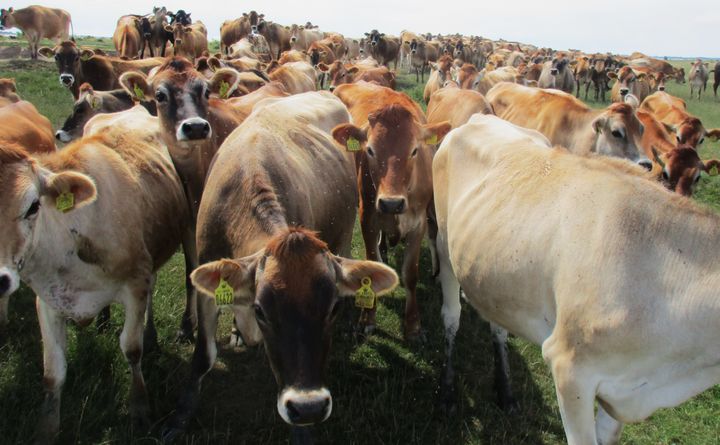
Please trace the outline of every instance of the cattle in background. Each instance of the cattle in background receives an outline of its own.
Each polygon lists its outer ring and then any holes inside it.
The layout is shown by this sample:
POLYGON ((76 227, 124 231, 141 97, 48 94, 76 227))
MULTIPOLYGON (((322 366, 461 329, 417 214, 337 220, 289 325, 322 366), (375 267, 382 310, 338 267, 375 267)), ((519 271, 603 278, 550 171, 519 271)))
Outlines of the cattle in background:
MULTIPOLYGON (((387 244, 394 246, 403 240, 406 244, 402 267, 403 283, 407 290, 404 323, 404 334, 407 339, 416 339, 420 334, 420 314, 417 302, 416 290, 421 242, 427 231, 429 207, 432 201, 431 166, 434 147, 450 129, 450 123, 444 122, 428 125, 421 108, 407 95, 387 88, 364 82, 339 86, 334 92, 349 109, 353 124, 340 125, 333 130, 333 136, 343 146, 347 146, 350 138, 360 143, 360 152, 357 159, 360 195, 360 221, 367 259, 377 261, 381 260, 381 250, 386 252, 387 244)), ((360 327, 367 333, 375 328, 375 306, 362 315, 360 327)))
POLYGON ((196 58, 207 54, 208 50, 207 29, 201 21, 197 21, 188 26, 177 23, 165 26, 166 32, 173 32, 173 39, 174 55, 185 57, 192 61, 196 58))
POLYGON ((690 97, 692 98, 694 94, 694 90, 697 89, 697 97, 699 101, 701 96, 701 92, 706 90, 709 76, 708 69, 708 63, 704 62, 700 59, 697 59, 693 64, 690 70, 689 76, 690 90, 690 97))
POLYGON ((192 24, 191 13, 187 13, 187 12, 181 9, 174 13, 169 11, 168 10, 167 14, 170 18, 170 24, 172 25, 178 23, 185 25, 189 25, 188 26, 192 24))
POLYGON ((339 85, 361 81, 372 82, 378 85, 385 86, 394 89, 396 85, 395 78, 395 73, 389 70, 384 66, 378 67, 374 59, 369 58, 365 63, 358 62, 357 64, 351 65, 336 61, 329 66, 321 63, 318 67, 321 71, 326 72, 330 78, 329 91, 333 91, 339 85))
POLYGON ((268 77, 271 81, 276 81, 281 83, 289 94, 299 94, 305 92, 315 91, 317 82, 315 69, 309 64, 305 62, 290 62, 280 66, 275 60, 267 67, 268 77))
POLYGON ((676 79, 677 83, 685 83, 685 73, 684 68, 677 68, 665 60, 662 60, 650 57, 641 53, 636 53, 636 57, 632 57, 628 63, 628 65, 635 69, 640 68, 648 68, 656 73, 664 73, 667 78, 672 78, 676 79))
POLYGON ((596 102, 600 101, 605 102, 605 95, 607 90, 608 72, 611 63, 608 58, 597 54, 590 62, 590 67, 588 75, 589 80, 586 84, 585 99, 587 102, 590 83, 592 83, 595 91, 595 100, 596 102))
POLYGON ((2 101, 0 101, 0 106, 4 106, 11 103, 15 103, 21 100, 17 93, 17 89, 15 80, 11 78, 0 78, 0 98, 2 98, 2 101))
POLYGON ((30 52, 31 59, 37 59, 39 41, 44 38, 51 39, 57 44, 70 38, 70 30, 72 26, 71 16, 67 11, 60 9, 56 9, 39 6, 31 6, 16 10, 12 7, 0 10, 0 29, 13 28, 17 28, 21 30, 28 41, 30 52))
POLYGON ((477 113, 486 114, 494 114, 490 104, 483 95, 476 91, 459 88, 457 84, 453 82, 447 82, 445 86, 432 94, 427 109, 427 120, 429 124, 434 124, 448 121, 453 129, 462 125, 468 121, 472 115, 477 113))
POLYGON ((152 15, 141 18, 141 27, 143 42, 142 50, 139 56, 143 59, 146 47, 148 48, 150 57, 154 57, 156 53, 161 57, 165 57, 166 50, 168 42, 173 42, 173 35, 164 28, 168 24, 167 17, 170 15, 165 7, 160 8, 154 7, 152 15))
POLYGON ((544 63, 542 71, 538 80, 538 87, 555 89, 563 91, 572 95, 575 85, 575 80, 571 69, 569 66, 569 59, 561 55, 555 57, 550 61, 544 63))
POLYGON ((611 98, 612 102, 620 103, 624 102, 624 98, 627 94, 631 94, 638 98, 641 103, 650 93, 650 86, 645 73, 636 73, 630 66, 624 66, 616 72, 611 71, 607 73, 608 78, 616 80, 611 90, 611 98))
POLYGON ((275 23, 264 20, 264 14, 259 14, 255 11, 251 11, 247 16, 252 34, 260 34, 264 36, 268 43, 272 60, 277 60, 282 52, 292 49, 290 45, 290 31, 283 26, 275 23))
POLYGON ((223 22, 220 29, 220 50, 223 55, 227 56, 231 54, 230 47, 237 42, 251 33, 249 18, 244 13, 243 17, 223 22))
POLYGON ((656 92, 646 98, 640 105, 640 109, 652 113, 659 121, 663 123, 670 132, 675 133, 678 145, 688 145, 694 148, 698 148, 704 141, 706 136, 712 139, 718 139, 720 136, 720 128, 706 130, 700 120, 696 117, 687 112, 687 106, 683 100, 670 95, 665 92, 656 92))
POLYGON ((416 82, 420 81, 424 82, 424 72, 429 65, 430 62, 436 62, 438 57, 438 48, 432 44, 423 40, 416 40, 414 39, 410 41, 409 48, 410 67, 416 72, 416 82), (420 79, 418 79, 418 74, 420 75, 420 79))
POLYGON ((378 61, 382 65, 389 67, 390 62, 394 62, 394 69, 397 70, 397 66, 400 49, 400 43, 398 38, 386 35, 375 30, 373 30, 369 33, 364 33, 368 41, 368 48, 370 55, 378 61))
POLYGON ((437 63, 429 63, 431 71, 429 78, 424 88, 423 99, 427 105, 429 102, 431 94, 441 88, 447 80, 451 80, 451 71, 453 64, 452 56, 444 55, 438 59, 437 63))
POLYGON ((301 51, 307 51, 312 43, 323 39, 323 33, 313 29, 307 29, 303 26, 294 24, 289 28, 290 38, 290 43, 291 49, 301 51))
MULTIPOLYGON (((225 68, 216 71, 212 79, 207 80, 184 58, 174 57, 166 60, 150 78, 141 73, 131 72, 123 74, 120 79, 120 84, 136 100, 155 100, 161 127, 161 137, 167 146, 178 174, 181 179, 190 212, 190 224, 194 238, 196 220, 206 176, 213 158, 218 148, 244 117, 227 102, 217 97, 223 84, 227 84, 227 92, 231 94, 238 82, 238 71, 225 68)), ((179 334, 180 339, 191 339, 197 322, 195 293, 191 291, 191 283, 187 282, 188 296, 179 334)), ((197 264, 197 255, 193 252, 186 256, 186 270, 193 270, 197 264)))
POLYGON ((360 41, 356 39, 349 38, 345 38, 346 53, 344 59, 350 61, 354 61, 360 58, 360 41))
POLYGON ((236 317, 236 324, 247 343, 263 341, 278 386, 277 409, 282 419, 290 425, 303 428, 326 420, 332 412, 332 395, 325 385, 324 375, 331 341, 332 325, 337 315, 341 297, 352 296, 366 276, 378 296, 391 291, 397 284, 397 275, 387 266, 371 261, 360 261, 343 258, 349 256, 358 198, 353 154, 336 145, 329 133, 334 127, 349 123, 348 111, 338 99, 326 92, 314 92, 289 97, 264 100, 240 127, 231 134, 222 146, 208 178, 198 220, 198 247, 203 265, 193 272, 193 281, 202 292, 199 298, 200 322, 190 378, 175 413, 166 426, 163 438, 172 438, 182 430, 197 409, 201 379, 212 367, 215 360, 218 304, 229 304, 236 317), (217 301, 214 295, 222 277, 234 291, 228 302, 217 301), (229 189, 239 191, 228 196, 229 189))
POLYGON ((717 92, 718 88, 720 85, 720 62, 717 62, 715 65, 713 70, 714 76, 713 90, 715 98, 717 98, 717 92))
POLYGON ((154 58, 130 61, 96 54, 90 50, 81 50, 73 41, 65 41, 51 49, 46 47, 40 48, 39 53, 45 57, 54 59, 58 68, 60 83, 71 91, 76 100, 79 96, 79 86, 86 82, 92 85, 94 89, 104 91, 116 89, 120 87, 118 79, 122 73, 130 71, 141 71, 146 73, 163 63, 164 59, 160 58, 154 58))
POLYGON ((587 93, 589 86, 591 82, 590 75, 590 66, 591 64, 589 56, 584 55, 579 57, 573 61, 573 75, 575 80, 576 94, 576 98, 580 98, 581 85, 581 81, 586 87, 586 92, 585 96, 587 101, 587 93))
POLYGON ((311 62, 306 52, 302 52, 297 50, 292 50, 283 52, 277 62, 281 65, 290 62, 299 62, 297 61, 311 62))
POLYGON ((492 71, 482 70, 473 80, 470 88, 479 92, 484 95, 486 95, 494 85, 504 82, 517 83, 523 83, 523 78, 519 71, 512 67, 501 67, 492 71))
POLYGON ((115 47, 117 51, 118 57, 123 57, 129 59, 137 58, 143 44, 143 36, 141 33, 140 17, 136 15, 125 15, 118 19, 112 39, 115 47))
POLYGON ((542 355, 551 370, 568 444, 618 444, 624 423, 641 421, 658 409, 674 406, 719 382, 717 289, 720 284, 716 255, 720 245, 720 216, 684 198, 670 194, 621 161, 607 158, 583 159, 535 141, 531 135, 491 116, 476 116, 466 125, 448 135, 433 160, 433 176, 439 232, 438 238, 447 360, 443 386, 447 389, 453 382, 452 351, 460 320, 460 290, 479 315, 493 324, 496 365, 505 402, 511 398, 505 329, 542 347, 542 355), (476 221, 482 221, 483 231, 474 230, 476 221))
POLYGON ((648 169, 652 167, 651 161, 641 152, 642 126, 630 105, 624 103, 614 104, 603 110, 593 110, 572 95, 558 91, 537 89, 510 83, 502 83, 493 87, 486 95, 496 115, 516 125, 538 131, 550 140, 552 144, 564 147, 574 154, 586 156, 592 153, 628 159, 648 169))

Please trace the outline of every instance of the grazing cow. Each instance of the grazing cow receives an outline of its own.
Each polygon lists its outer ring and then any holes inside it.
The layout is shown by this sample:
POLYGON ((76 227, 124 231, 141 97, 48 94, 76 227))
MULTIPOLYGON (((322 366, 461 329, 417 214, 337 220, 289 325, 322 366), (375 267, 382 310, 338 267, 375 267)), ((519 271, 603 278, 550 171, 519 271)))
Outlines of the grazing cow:
POLYGON ((314 29, 307 29, 303 26, 294 24, 289 28, 290 36, 290 43, 291 49, 301 51, 307 51, 312 43, 323 39, 323 33, 314 29))
POLYGON ((384 33, 380 33, 376 30, 373 30, 369 33, 365 33, 369 43, 369 51, 371 56, 377 60, 382 65, 389 67, 390 62, 394 62, 394 70, 397 70, 397 66, 400 48, 400 43, 398 38, 390 36, 386 36, 384 33))
MULTIPOLYGON (((80 86, 80 96, 74 105, 71 113, 66 119, 62 127, 55 134, 55 138, 60 141, 66 143, 82 136, 85 125, 92 117, 98 114, 118 112, 132 108, 134 105, 133 97, 123 89, 119 89, 108 91, 94 91, 91 85, 86 83, 80 86)), ((141 105, 145 107, 151 115, 156 116, 157 113, 154 102, 141 102, 141 105)))
POLYGON ((336 61, 329 66, 321 63, 318 67, 320 70, 327 73, 330 79, 329 91, 333 92, 336 87, 343 84, 352 83, 360 81, 372 82, 395 90, 396 85, 395 78, 395 73, 391 71, 385 66, 379 67, 374 67, 370 64, 364 64, 360 63, 352 65, 346 65, 339 61, 336 61))
MULTIPOLYGON (((222 99, 210 96, 219 94, 224 85, 228 93, 237 86, 238 74, 235 70, 225 68, 217 71, 212 79, 206 80, 187 59, 174 57, 166 60, 150 79, 141 73, 131 72, 123 74, 120 79, 121 86, 136 100, 155 100, 161 125, 161 137, 167 146, 184 188, 193 236, 195 232, 195 225, 206 176, 215 153, 224 140, 245 117, 222 99)), ((187 282, 188 296, 179 334, 180 339, 191 339, 197 322, 195 295, 190 282, 187 282)), ((193 270, 197 264, 197 255, 193 252, 186 256, 186 270, 193 270)))
POLYGON ((720 85, 720 61, 715 64, 715 66, 713 71, 714 73, 714 80, 713 87, 714 97, 717 98, 717 92, 718 88, 720 85))
POLYGON ((706 90, 709 76, 708 69, 708 62, 703 63, 701 59, 697 59, 692 66, 689 73, 690 93, 690 97, 692 98, 694 94, 694 90, 697 89, 697 97, 699 101, 701 96, 701 92, 706 90))
POLYGON ((645 73, 641 73, 635 72, 630 66, 624 66, 616 72, 611 71, 606 74, 609 79, 617 79, 613 85, 611 91, 611 102, 624 102, 624 98, 627 94, 631 94, 638 98, 642 102, 650 93, 650 86, 645 73))
POLYGON ((43 346, 45 395, 36 430, 36 443, 52 443, 59 429, 61 393, 66 377, 66 320, 70 319, 82 326, 87 324, 105 307, 113 303, 123 304, 125 311, 124 326, 119 338, 121 348, 131 370, 130 409, 131 417, 142 425, 149 425, 150 406, 141 368, 144 340, 153 339, 154 330, 149 322, 145 337, 143 331, 146 308, 151 308, 154 274, 172 256, 183 239, 192 243, 185 225, 187 210, 182 188, 166 149, 160 140, 159 123, 141 107, 115 115, 106 115, 111 121, 96 122, 92 135, 57 153, 34 157, 18 147, 3 144, 0 149, 0 194, 3 244, 0 253, 0 296, 6 296, 17 290, 22 279, 37 295, 36 304, 43 346))
POLYGON ((123 57, 129 59, 137 58, 143 45, 143 37, 140 24, 141 17, 134 15, 126 15, 119 18, 117 22, 115 31, 112 38, 115 47, 117 51, 118 57, 123 57))
POLYGON ((0 29, 13 28, 17 28, 21 30, 28 41, 30 53, 32 59, 37 59, 38 51, 38 44, 41 39, 46 38, 53 40, 57 44, 70 38, 70 30, 72 23, 70 14, 66 10, 49 8, 41 6, 30 6, 25 8, 14 10, 14 8, 4 9, 0 9, 0 29))
POLYGON ((46 117, 40 114, 31 102, 20 100, 0 108, 0 144, 5 146, 16 145, 33 154, 40 153, 54 152, 56 149, 51 122, 46 117))
POLYGON ((324 372, 330 347, 332 326, 338 312, 341 297, 354 295, 366 276, 377 296, 391 291, 397 284, 397 275, 388 267, 377 262, 352 260, 341 257, 349 255, 358 197, 355 181, 354 155, 335 145, 329 133, 333 126, 347 124, 350 116, 342 103, 327 92, 313 92, 284 98, 266 99, 226 141, 219 153, 208 180, 200 211, 198 225, 198 247, 203 265, 193 273, 193 281, 202 292, 199 299, 200 326, 192 363, 191 377, 175 413, 166 426, 163 437, 169 439, 183 429, 197 408, 201 380, 215 362, 218 304, 229 304, 236 315, 237 327, 246 339, 263 340, 278 387, 277 408, 282 419, 290 425, 303 427, 327 420, 332 410, 331 393, 324 384, 324 372), (221 279, 231 285, 233 296, 221 303, 214 296, 221 279))
POLYGON ((174 55, 184 57, 192 61, 206 54, 208 50, 207 29, 201 21, 197 21, 188 26, 177 23, 165 26, 166 32, 173 32, 173 37, 174 55))
POLYGON ((485 96, 493 86, 499 83, 508 82, 513 83, 522 82, 522 76, 516 68, 510 67, 501 67, 495 70, 487 72, 486 70, 481 71, 473 80, 471 88, 479 92, 485 96))
POLYGON ((231 54, 230 47, 237 42, 251 33, 250 23, 246 13, 244 16, 240 18, 223 22, 220 29, 220 50, 223 55, 228 56, 231 54))
POLYGON ((297 94, 316 90, 316 83, 317 81, 314 68, 306 62, 292 62, 282 65, 278 65, 277 62, 272 62, 268 69, 268 78, 272 81, 277 81, 283 84, 286 90, 290 94, 297 94))
POLYGON ((486 114, 494 114, 490 104, 483 95, 476 91, 459 88, 454 82, 448 82, 448 84, 441 89, 433 93, 427 108, 427 120, 429 124, 434 124, 442 122, 449 122, 452 128, 456 128, 467 122, 473 114, 477 113, 486 114))
POLYGON ((494 339, 498 372, 508 383, 507 330, 542 347, 543 358, 551 369, 568 444, 618 444, 623 423, 642 421, 660 407, 671 407, 720 382, 718 360, 717 288, 720 284, 717 263, 720 235, 720 218, 716 213, 666 191, 620 161, 607 158, 584 159, 535 141, 531 135, 491 116, 476 116, 466 125, 453 131, 443 142, 432 164, 438 226, 438 249, 448 361, 443 386, 452 385, 452 350, 460 319, 460 288, 473 309, 496 326, 494 339), (475 230, 477 222, 482 220, 483 230, 475 230))
POLYGON ((720 138, 720 128, 706 130, 700 120, 696 117, 687 112, 687 107, 683 100, 670 95, 668 93, 659 91, 649 96, 641 103, 640 108, 653 114, 655 118, 664 124, 669 131, 675 133, 678 145, 687 145, 696 148, 703 143, 706 136, 712 139, 716 139, 720 138))
MULTIPOLYGON (((165 58, 167 43, 173 41, 173 34, 165 29, 168 24, 167 17, 170 15, 165 7, 160 8, 154 7, 153 14, 149 17, 142 17, 141 26, 143 41, 143 45, 141 50, 140 57, 144 59, 145 48, 147 47, 149 51, 150 57, 154 57, 156 53, 165 58)), ((178 13, 182 12, 184 15, 184 11, 180 10, 178 13)), ((177 14, 171 17, 177 17, 177 14)), ((180 23, 185 24, 182 20, 180 23)))
POLYGON ((553 145, 559 145, 566 148, 573 153, 586 156, 591 153, 624 158, 637 163, 649 170, 652 166, 650 160, 642 154, 640 141, 643 129, 632 107, 626 103, 614 104, 603 110, 593 110, 572 95, 562 92, 532 88, 510 83, 502 83, 493 87, 486 95, 496 115, 517 125, 538 131, 548 138, 553 145))
POLYGON ((438 59, 437 63, 429 63, 431 70, 429 78, 425 86, 423 94, 423 99, 426 104, 428 103, 433 92, 437 91, 444 85, 447 80, 451 80, 451 70, 453 66, 453 58, 447 55, 443 55, 438 59))
POLYGON ((0 106, 4 106, 11 103, 15 103, 21 100, 17 93, 17 89, 16 84, 14 79, 10 78, 0 78, 0 98, 2 98, 2 101, 0 101, 0 106))
MULTIPOLYGON (((360 201, 360 220, 367 259, 380 261, 379 241, 382 233, 383 240, 381 249, 386 250, 386 240, 393 246, 404 239, 406 246, 402 267, 403 283, 407 290, 404 324, 404 334, 407 339, 416 339, 420 334, 420 316, 416 296, 420 247, 428 225, 428 212, 432 197, 430 169, 434 146, 450 129, 450 124, 446 122, 427 124, 421 108, 407 95, 387 88, 364 82, 339 86, 334 92, 348 108, 353 119, 353 124, 340 125, 333 130, 333 137, 345 147, 351 138, 359 144, 360 152, 358 158, 360 201)), ((371 308, 361 319, 361 327, 367 333, 372 332, 375 324, 375 308, 371 308)))
POLYGON ((556 57, 549 61, 544 63, 542 71, 538 80, 538 88, 547 88, 560 90, 572 94, 575 86, 575 80, 567 58, 563 57, 556 57))
POLYGON ((120 87, 118 79, 122 73, 130 71, 141 71, 146 73, 163 63, 164 58, 153 58, 131 61, 99 55, 90 50, 80 50, 73 41, 64 41, 52 49, 46 47, 40 48, 39 53, 45 57, 55 59, 59 72, 60 83, 71 91, 75 99, 79 98, 79 86, 86 82, 92 85, 95 90, 106 91, 116 89, 120 87))

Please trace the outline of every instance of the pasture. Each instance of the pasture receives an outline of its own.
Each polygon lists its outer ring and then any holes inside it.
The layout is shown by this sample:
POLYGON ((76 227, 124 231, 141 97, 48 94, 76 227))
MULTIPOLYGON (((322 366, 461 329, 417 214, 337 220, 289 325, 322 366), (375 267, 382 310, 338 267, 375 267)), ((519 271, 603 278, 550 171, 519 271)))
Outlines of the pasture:
MULTIPOLYGON (((349 301, 337 323, 327 381, 335 399, 331 418, 314 429, 317 444, 560 444, 565 442, 552 379, 537 347, 515 337, 510 341, 511 377, 521 409, 513 415, 504 414, 494 402, 492 349, 488 325, 466 306, 456 344, 458 411, 447 417, 438 402, 438 384, 444 356, 440 287, 431 279, 429 250, 423 248, 418 295, 426 341, 410 344, 401 339, 405 292, 400 288, 380 301, 377 332, 359 345, 349 333, 358 313, 349 301)), ((117 341, 124 317, 120 306, 114 307, 110 327, 102 334, 94 326, 69 328, 68 375, 62 398, 60 444, 97 444, 156 443, 160 427, 173 408, 188 374, 193 345, 176 343, 175 335, 185 302, 182 255, 177 254, 160 272, 154 294, 155 313, 160 349, 143 357, 143 369, 153 410, 154 427, 148 437, 132 430, 127 400, 130 375, 117 341)), ((278 416, 275 405, 276 386, 262 348, 234 348, 228 345, 232 316, 223 312, 218 332, 219 352, 217 364, 204 381, 201 407, 182 444, 275 444, 288 442, 288 427, 278 416)), ((24 444, 32 440, 42 396, 42 358, 40 336, 32 293, 25 286, 10 299, 10 326, 0 342, 0 443, 24 444)), ((659 411, 646 423, 626 426, 622 441, 626 444, 716 444, 720 425, 720 387, 715 387, 677 408, 659 411)), ((72 97, 58 82, 55 64, 45 61, 12 60, 0 62, 0 77, 15 77, 20 95, 31 102, 58 127, 72 108, 72 97)), ((689 98, 689 86, 668 82, 668 92, 686 100, 692 113, 700 117, 707 128, 720 127, 720 104, 708 90, 700 102, 689 98)), ((720 177, 703 177, 694 198, 720 212, 720 177)), ((414 75, 400 75, 398 88, 421 102, 423 85, 414 83, 414 75)), ((707 141, 700 151, 702 159, 720 158, 720 143, 707 141)), ((362 240, 356 228, 352 253, 357 259, 364 256, 362 240)), ((397 249, 389 254, 390 264, 396 267, 403 254, 397 249)), ((92 47, 96 41, 80 41, 92 47)))

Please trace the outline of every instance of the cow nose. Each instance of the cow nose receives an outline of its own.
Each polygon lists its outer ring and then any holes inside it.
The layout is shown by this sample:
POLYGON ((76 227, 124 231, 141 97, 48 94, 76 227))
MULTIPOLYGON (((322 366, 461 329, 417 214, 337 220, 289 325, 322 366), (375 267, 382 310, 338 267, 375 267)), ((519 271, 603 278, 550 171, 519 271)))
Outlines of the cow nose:
POLYGON ((201 140, 206 139, 210 136, 211 128, 208 122, 204 119, 196 117, 185 120, 180 126, 178 133, 178 140, 201 140))
POLYGON ((377 44, 378 43, 374 41, 372 42, 371 43, 372 46, 376 46, 377 44))
POLYGON ((642 158, 637 161, 638 165, 639 165, 648 171, 651 171, 652 169, 652 164, 650 160, 646 158, 642 158))
POLYGON ((621 88, 620 90, 620 94, 623 96, 627 95, 629 91, 629 89, 625 88, 621 88))
POLYGON ((659 89, 661 91, 665 91, 665 86, 660 86, 659 89))
POLYGON ((295 42, 297 40, 296 37, 291 37, 290 41, 293 42, 295 42))
POLYGON ((556 69, 551 69, 550 73, 553 75, 556 75, 558 72, 558 70, 556 69))
POLYGON ((381 198, 378 202, 378 208, 380 212, 388 214, 401 214, 405 209, 405 198, 381 198))
POLYGON ((287 417, 286 421, 294 425, 310 425, 320 423, 327 419, 330 414, 332 403, 331 394, 324 388, 320 390, 308 391, 294 391, 285 398, 284 406, 284 410, 287 417))
POLYGON ((4 297, 6 293, 8 293, 9 290, 11 286, 11 277, 7 274, 4 274, 0 275, 0 297, 4 297))
POLYGON ((333 92, 335 90, 335 86, 330 86, 329 89, 330 92, 333 92))
POLYGON ((72 86, 74 82, 74 76, 69 74, 61 74, 59 77, 61 84, 65 86, 72 86))
POLYGON ((72 139, 69 133, 61 129, 62 130, 58 130, 55 134, 56 139, 62 142, 68 142, 72 139))

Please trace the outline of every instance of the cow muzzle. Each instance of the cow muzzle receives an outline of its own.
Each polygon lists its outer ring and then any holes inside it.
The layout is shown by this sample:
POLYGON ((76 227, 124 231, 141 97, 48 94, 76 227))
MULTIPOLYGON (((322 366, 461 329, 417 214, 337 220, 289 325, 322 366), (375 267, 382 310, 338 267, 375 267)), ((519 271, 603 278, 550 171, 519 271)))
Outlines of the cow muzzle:
POLYGON ((661 86, 658 88, 660 92, 661 91, 665 91, 665 86, 663 86, 665 85, 661 86))
POLYGON ((371 46, 376 46, 377 44, 377 42, 376 41, 372 41, 371 44, 371 46))
POLYGON ((551 69, 550 72, 551 75, 556 75, 558 74, 558 70, 556 69, 551 69))
POLYGON ((403 213, 406 209, 406 199, 403 197, 382 197, 378 199, 377 208, 381 213, 390 214, 399 214, 403 213))
POLYGON ((195 141, 208 139, 211 135, 211 129, 210 124, 206 120, 199 117, 194 117, 182 121, 179 125, 176 134, 177 141, 195 141))
POLYGON ((642 157, 637 160, 636 163, 645 169, 645 170, 650 171, 652 170, 652 163, 648 158, 642 157))
POLYGON ((56 139, 64 143, 71 142, 72 138, 70 134, 64 130, 60 129, 55 134, 56 139))
POLYGON ((620 88, 619 93, 620 91, 621 96, 623 96, 623 97, 629 93, 629 89, 627 88, 620 88))
POLYGON ((326 420, 330 415, 332 411, 332 397, 328 389, 322 388, 310 390, 301 390, 293 388, 287 388, 282 391, 278 398, 277 406, 278 412, 285 422, 291 425, 300 426, 307 426, 320 423, 326 420))
POLYGON ((74 76, 71 74, 60 74, 59 79, 60 83, 64 86, 69 88, 70 87, 74 84, 75 80, 74 76))
POLYGON ((297 41, 297 38, 293 36, 293 37, 290 38, 290 42, 293 43, 297 41))
POLYGON ((20 279, 16 272, 6 267, 2 267, 0 270, 0 299, 8 296, 15 292, 18 288, 20 283, 20 279))

